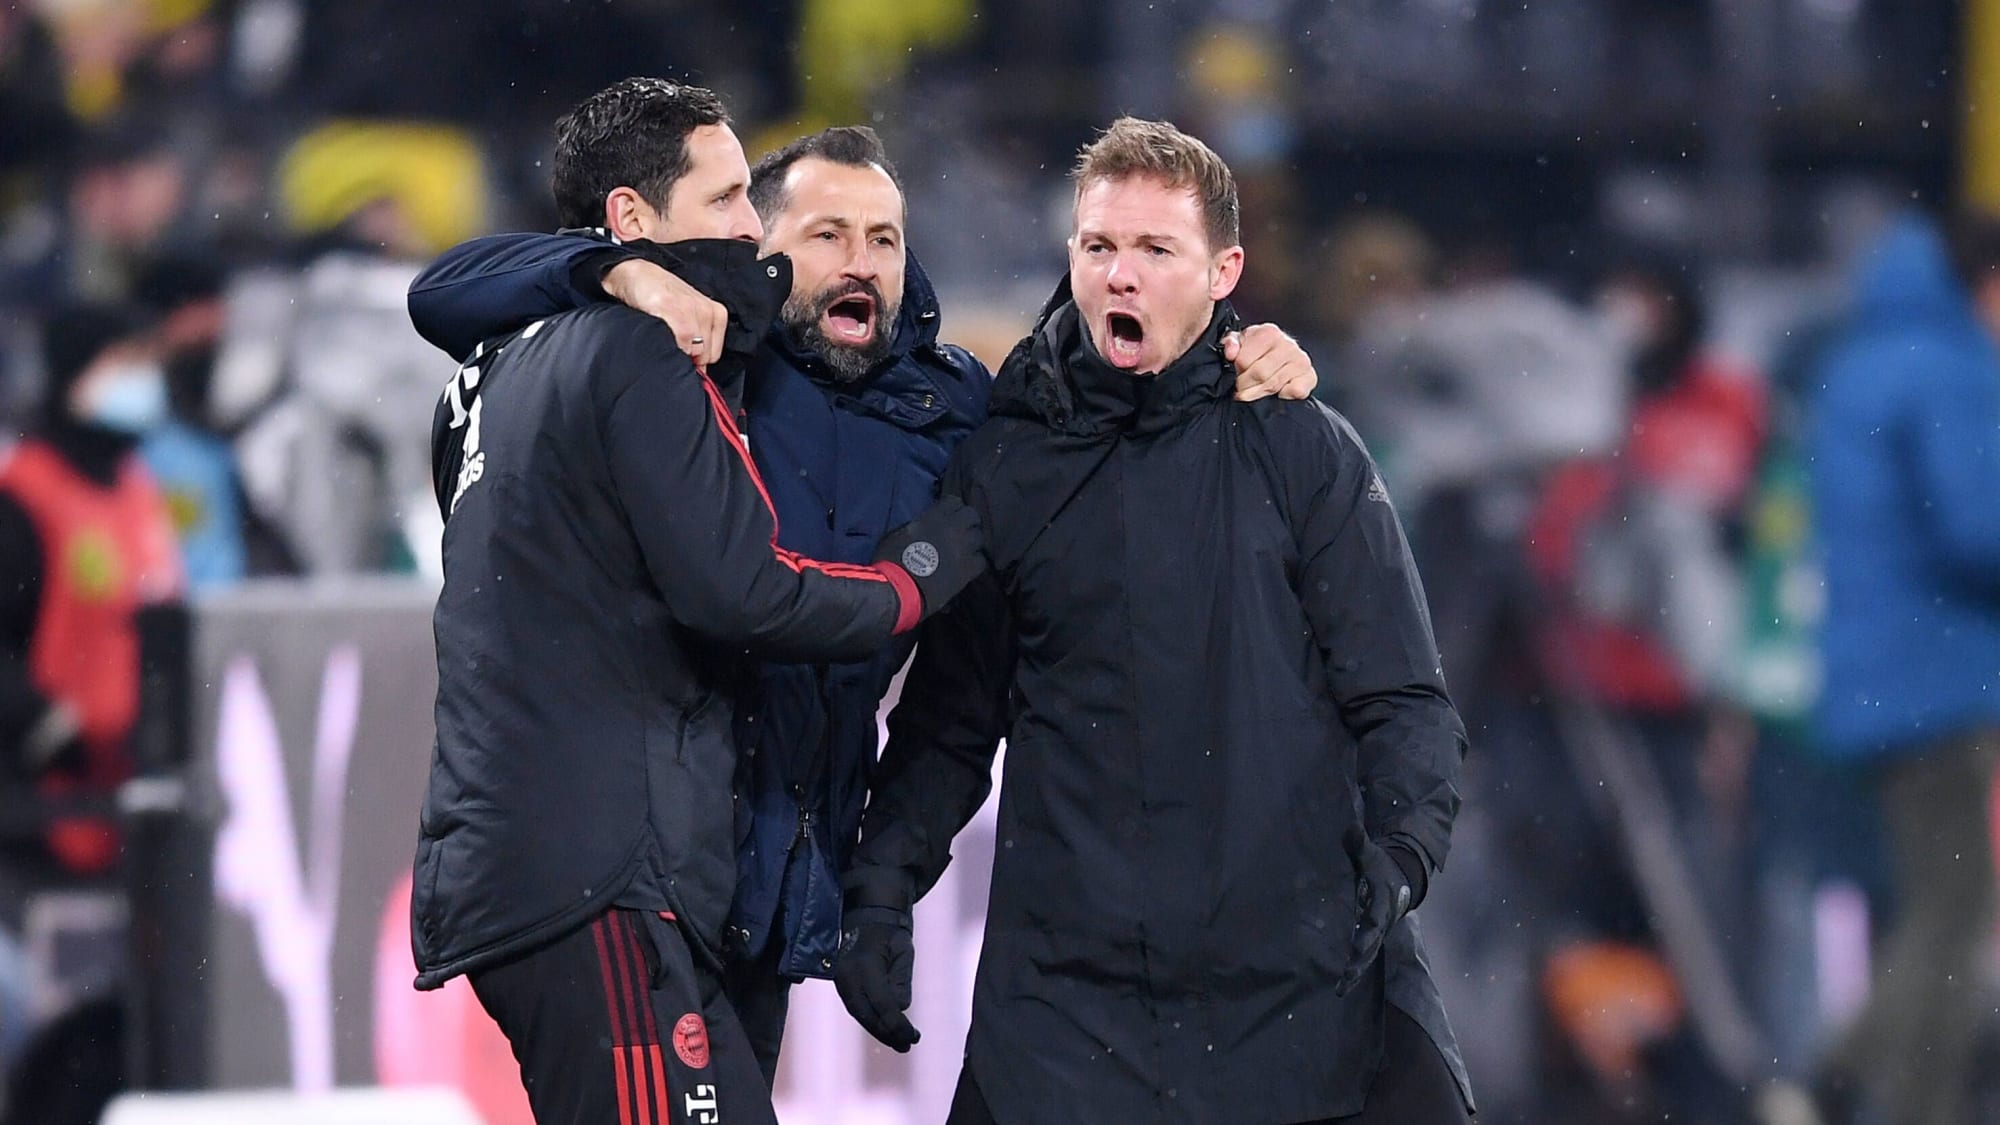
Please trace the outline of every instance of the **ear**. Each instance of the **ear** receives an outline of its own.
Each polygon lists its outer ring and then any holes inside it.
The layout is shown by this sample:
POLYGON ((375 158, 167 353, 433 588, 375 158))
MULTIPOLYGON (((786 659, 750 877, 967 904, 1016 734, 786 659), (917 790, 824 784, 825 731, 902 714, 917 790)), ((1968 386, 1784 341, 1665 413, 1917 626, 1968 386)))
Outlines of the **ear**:
POLYGON ((648 202, 633 188, 620 186, 608 193, 605 202, 605 229, 621 242, 649 238, 658 215, 648 202))
POLYGON ((1211 265, 1211 281, 1209 289, 1209 300, 1220 301, 1230 295, 1240 280, 1244 259, 1244 252, 1241 246, 1232 246, 1215 255, 1211 265))

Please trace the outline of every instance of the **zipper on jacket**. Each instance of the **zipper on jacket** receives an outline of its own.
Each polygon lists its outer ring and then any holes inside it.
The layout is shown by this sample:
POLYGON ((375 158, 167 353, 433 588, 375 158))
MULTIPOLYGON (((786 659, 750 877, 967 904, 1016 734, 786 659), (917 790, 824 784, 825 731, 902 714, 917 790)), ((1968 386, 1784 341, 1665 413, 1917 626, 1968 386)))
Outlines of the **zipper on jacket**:
POLYGON ((795 851, 809 841, 812 818, 812 812, 805 800, 802 785, 793 785, 793 793, 799 809, 796 835, 792 843, 792 850, 795 851))

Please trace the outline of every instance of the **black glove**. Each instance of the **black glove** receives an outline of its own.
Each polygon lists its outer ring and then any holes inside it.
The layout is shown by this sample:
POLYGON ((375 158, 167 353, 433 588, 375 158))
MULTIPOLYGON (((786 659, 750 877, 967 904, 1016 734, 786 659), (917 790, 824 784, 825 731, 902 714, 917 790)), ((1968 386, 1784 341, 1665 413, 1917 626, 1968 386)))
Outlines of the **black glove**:
POLYGON ((878 1041, 900 1053, 906 1053, 921 1037, 905 1013, 911 1002, 914 955, 910 912, 879 906, 864 906, 844 909, 842 934, 834 975, 837 990, 850 1015, 878 1041))
POLYGON ((960 591, 988 567, 984 552, 984 538, 977 513, 959 498, 947 496, 910 522, 892 531, 881 541, 876 556, 878 568, 898 568, 908 575, 921 595, 920 620, 942 610, 960 591))
POLYGON ((1388 934, 1395 923, 1417 906, 1428 883, 1423 861, 1412 848, 1395 839, 1379 845, 1357 826, 1348 836, 1347 849, 1358 871, 1357 916, 1348 961, 1335 987, 1336 995, 1345 995, 1355 987, 1377 959, 1388 934))

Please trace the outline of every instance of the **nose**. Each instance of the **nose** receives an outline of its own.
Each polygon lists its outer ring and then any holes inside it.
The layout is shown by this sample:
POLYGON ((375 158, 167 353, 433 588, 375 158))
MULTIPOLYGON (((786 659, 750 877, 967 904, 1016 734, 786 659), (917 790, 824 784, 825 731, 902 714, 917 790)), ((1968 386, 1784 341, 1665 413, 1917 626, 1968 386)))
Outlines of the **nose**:
POLYGON ((1126 264, 1122 255, 1114 253, 1105 275, 1106 285, 1112 292, 1131 293, 1136 287, 1137 272, 1126 264))
POLYGON ((757 243, 763 241, 764 229, 759 215, 746 197, 740 195, 732 210, 730 222, 730 238, 757 243))
POLYGON ((879 270, 872 251, 871 239, 861 238, 851 241, 846 261, 843 267, 843 275, 853 278, 872 281, 877 277, 879 270))

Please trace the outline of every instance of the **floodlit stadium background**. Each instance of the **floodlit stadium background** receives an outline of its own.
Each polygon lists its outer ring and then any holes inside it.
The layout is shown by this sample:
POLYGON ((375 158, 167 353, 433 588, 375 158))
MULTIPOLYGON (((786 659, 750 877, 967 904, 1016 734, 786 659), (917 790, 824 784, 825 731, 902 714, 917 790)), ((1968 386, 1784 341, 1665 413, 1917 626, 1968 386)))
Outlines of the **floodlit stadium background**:
MULTIPOLYGON (((1488 1122, 1617 1121, 1618 1105, 1677 1121, 1722 1121, 1766 1077, 1810 1078, 1819 1051, 1867 992, 1871 929, 1893 901, 1865 783, 1816 753, 1812 724, 1820 603, 1807 511, 1768 469, 1798 460, 1818 342, 1839 327, 1854 259, 1898 213, 2000 205, 2000 0, 491 0, 25 0, 0 14, 0 445, 33 423, 40 391, 36 328, 59 297, 172 299, 190 276, 218 279, 213 386, 196 422, 225 440, 242 486, 230 564, 200 572, 185 634, 152 693, 152 789, 138 795, 125 885, 14 902, 20 925, 0 949, 0 1061, 35 1058, 31 1036, 83 1001, 116 996, 128 1014, 110 1049, 137 1087, 189 1091, 458 1088, 491 1125, 527 1120, 509 1055, 463 984, 422 996, 408 988, 407 875, 429 746, 437 519, 426 476, 431 404, 453 366, 409 328, 401 294, 424 260, 477 233, 554 227, 546 186, 551 122, 582 95, 630 73, 689 77, 723 93, 751 156, 826 124, 871 123, 885 139, 908 193, 910 244, 941 291, 945 337, 997 364, 1059 276, 1073 151, 1119 112, 1168 117, 1216 146, 1240 178, 1247 262, 1238 308, 1292 331, 1315 357, 1324 399, 1352 417, 1377 454, 1416 546, 1473 743, 1454 855, 1420 915, 1488 1122), (1685 436, 1730 463, 1695 537, 1715 550, 1669 561, 1650 598, 1686 691, 1638 723, 1561 676, 1568 653, 1548 607, 1576 594, 1573 563, 1544 555, 1564 472, 1626 448, 1636 399, 1630 296, 1647 284, 1671 288, 1706 314, 1691 360, 1741 393, 1685 436), (1604 780, 1633 760, 1651 764, 1637 788, 1604 780)), ((778 1098, 788 1124, 940 1121, 958 1071, 992 844, 990 806, 959 841, 953 870, 918 910, 917 1050, 898 1058, 859 1033, 823 982, 795 992, 778 1098)), ((190 1120, 252 1120, 273 1110, 192 1107, 190 1120)), ((137 1124, 174 1103, 153 1098, 118 1110, 137 1124)))

